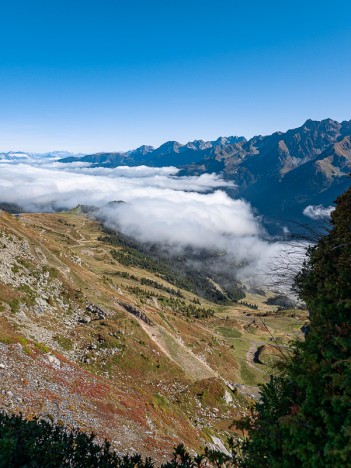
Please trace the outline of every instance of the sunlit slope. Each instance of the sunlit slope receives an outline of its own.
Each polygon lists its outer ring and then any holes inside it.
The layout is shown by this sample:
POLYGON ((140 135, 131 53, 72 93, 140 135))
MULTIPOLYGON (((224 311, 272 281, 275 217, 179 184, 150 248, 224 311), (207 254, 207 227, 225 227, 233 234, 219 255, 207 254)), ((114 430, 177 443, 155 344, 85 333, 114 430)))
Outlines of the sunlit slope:
POLYGON ((225 438, 232 420, 247 411, 247 400, 242 394, 256 395, 255 385, 266 379, 277 356, 286 351, 289 339, 299 333, 304 321, 304 313, 295 311, 272 313, 277 307, 265 305, 266 297, 251 295, 246 300, 259 306, 257 311, 235 302, 220 307, 166 281, 156 272, 120 264, 111 253, 111 244, 101 241, 104 236, 98 223, 77 212, 52 214, 26 214, 16 217, 0 212, 0 344, 2 351, 2 381, 1 406, 9 411, 23 411, 27 416, 40 415, 95 431, 101 437, 108 437, 121 451, 132 448, 158 457, 180 440, 194 448, 212 441, 211 435, 221 435, 225 438))

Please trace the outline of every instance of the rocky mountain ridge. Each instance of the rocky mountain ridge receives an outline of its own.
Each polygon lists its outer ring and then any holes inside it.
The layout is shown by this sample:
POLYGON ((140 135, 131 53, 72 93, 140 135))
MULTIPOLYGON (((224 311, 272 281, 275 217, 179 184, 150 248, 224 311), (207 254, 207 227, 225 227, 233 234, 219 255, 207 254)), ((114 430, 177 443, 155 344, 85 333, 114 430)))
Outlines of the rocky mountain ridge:
POLYGON ((156 148, 151 146, 143 145, 136 149, 125 152, 120 152, 98 153, 85 156, 81 158, 73 157, 64 158, 59 161, 63 163, 82 162, 90 163, 93 165, 105 167, 115 167, 119 165, 126 165, 130 166, 145 165, 153 167, 160 167, 173 165, 177 167, 188 164, 201 159, 203 155, 203 151, 220 146, 247 141, 244 137, 231 136, 229 137, 220 137, 214 141, 195 140, 186 144, 182 144, 176 141, 169 141, 156 148))
POLYGON ((178 167, 180 176, 192 176, 207 173, 219 173, 227 180, 232 180, 237 188, 228 190, 230 196, 243 198, 250 202, 258 212, 271 220, 275 219, 286 223, 290 221, 304 223, 309 220, 302 214, 308 205, 330 206, 336 197, 342 193, 350 184, 351 160, 350 142, 351 132, 351 120, 338 122, 329 118, 321 121, 308 120, 300 127, 283 132, 276 132, 271 135, 254 137, 248 140, 242 137, 220 138, 209 143, 199 140, 182 145, 176 141, 168 142, 155 149, 151 147, 143 147, 128 153, 101 153, 78 158, 65 158, 60 161, 66 163, 77 161, 87 162, 94 166, 113 167, 120 165, 146 165, 156 167, 172 165, 178 167))

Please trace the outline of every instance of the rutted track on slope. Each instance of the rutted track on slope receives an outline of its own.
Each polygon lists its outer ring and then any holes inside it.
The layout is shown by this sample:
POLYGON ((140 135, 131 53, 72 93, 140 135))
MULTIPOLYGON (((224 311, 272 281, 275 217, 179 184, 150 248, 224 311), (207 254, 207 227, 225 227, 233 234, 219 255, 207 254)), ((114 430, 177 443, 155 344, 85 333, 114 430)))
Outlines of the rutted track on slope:
POLYGON ((193 380, 201 380, 214 377, 221 378, 210 366, 199 358, 178 339, 176 338, 162 326, 156 324, 152 326, 147 324, 141 320, 138 321, 148 335, 166 356, 174 362, 193 380))

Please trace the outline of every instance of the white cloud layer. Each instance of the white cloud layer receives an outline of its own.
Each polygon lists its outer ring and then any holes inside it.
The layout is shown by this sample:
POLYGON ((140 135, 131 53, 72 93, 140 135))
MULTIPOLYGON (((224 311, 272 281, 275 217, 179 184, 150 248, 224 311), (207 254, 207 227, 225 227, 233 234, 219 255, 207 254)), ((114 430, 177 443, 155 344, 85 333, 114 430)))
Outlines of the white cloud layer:
POLYGON ((36 211, 51 211, 61 207, 69 209, 79 204, 102 206, 112 200, 120 200, 131 202, 136 199, 153 200, 171 199, 176 196, 184 200, 191 199, 194 193, 205 192, 232 184, 226 183, 217 176, 209 174, 205 174, 199 177, 190 177, 180 178, 171 176, 176 172, 176 168, 149 168, 144 166, 131 168, 119 167, 113 169, 101 168, 89 168, 74 164, 70 165, 55 163, 26 164, 22 162, 18 164, 1 164, 0 187, 0 201, 16 203, 27 210, 36 211))
POLYGON ((243 201, 230 198, 222 189, 233 185, 214 174, 205 174, 198 177, 175 177, 177 169, 172 167, 156 168, 144 167, 91 168, 82 163, 64 164, 53 161, 36 160, 28 163, 22 161, 16 164, 4 162, 0 164, 0 202, 16 203, 28 211, 52 211, 58 209, 70 209, 80 204, 97 206, 105 224, 141 241, 161 243, 174 250, 189 246, 196 248, 208 248, 226 252, 226 256, 222 258, 223 264, 234 262, 242 265, 242 277, 248 280, 253 276, 260 276, 263 283, 264 272, 270 260, 283 250, 281 244, 269 242, 263 238, 263 231, 249 204, 243 201), (107 205, 112 201, 123 201, 127 203, 107 205))

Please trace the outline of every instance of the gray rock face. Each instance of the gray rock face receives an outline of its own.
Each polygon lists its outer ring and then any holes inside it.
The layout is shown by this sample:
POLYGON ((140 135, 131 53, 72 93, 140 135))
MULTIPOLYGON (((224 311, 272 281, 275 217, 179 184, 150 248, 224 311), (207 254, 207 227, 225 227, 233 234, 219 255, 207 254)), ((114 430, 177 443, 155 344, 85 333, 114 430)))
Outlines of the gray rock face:
POLYGON ((87 303, 86 306, 86 311, 91 314, 94 318, 91 319, 94 320, 102 320, 106 318, 107 317, 107 313, 101 308, 98 306, 91 303, 87 303))
POLYGON ((118 301, 118 304, 122 306, 125 310, 133 315, 138 318, 145 322, 146 324, 151 325, 152 325, 152 321, 150 320, 146 314, 137 308, 129 304, 118 301))

